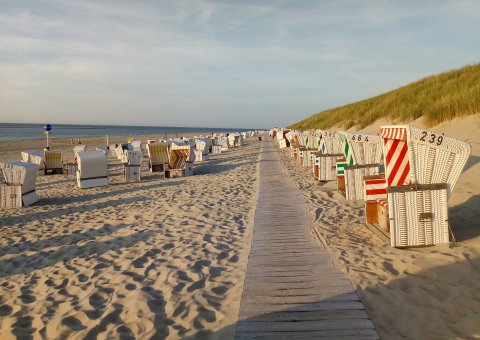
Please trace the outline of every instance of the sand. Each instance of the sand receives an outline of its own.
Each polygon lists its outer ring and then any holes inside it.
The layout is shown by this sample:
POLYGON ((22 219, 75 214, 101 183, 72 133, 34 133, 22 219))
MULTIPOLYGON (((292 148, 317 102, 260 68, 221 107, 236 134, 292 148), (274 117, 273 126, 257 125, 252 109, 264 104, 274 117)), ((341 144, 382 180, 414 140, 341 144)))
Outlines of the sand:
MULTIPOLYGON (((431 129, 449 136, 469 141, 472 146, 472 154, 459 180, 449 201, 449 220, 457 242, 424 248, 396 249, 391 247, 366 228, 362 202, 348 202, 336 189, 336 183, 320 183, 314 179, 310 172, 292 159, 289 150, 281 150, 282 161, 286 168, 286 174, 291 176, 306 198, 311 224, 335 259, 335 264, 346 272, 351 279, 382 339, 463 339, 480 338, 480 126, 480 114, 441 124, 431 129)), ((413 125, 422 126, 423 121, 415 121, 413 125)), ((379 132, 376 126, 371 132, 379 132)))
MULTIPOLYGON (((144 180, 136 183, 123 183, 120 164, 111 156, 109 165, 110 187, 79 189, 74 179, 65 175, 39 176, 37 182, 38 203, 21 209, 0 210, 0 339, 19 337, 76 339, 93 338, 185 338, 227 339, 233 336, 242 291, 258 189, 258 160, 260 141, 252 139, 245 143, 194 167, 194 176, 174 179, 164 179, 160 174, 151 174, 143 167, 144 180)), ((12 153, 2 151, 1 160, 19 159, 19 149, 12 153)), ((13 144, 17 148, 35 149, 31 142, 13 144)))

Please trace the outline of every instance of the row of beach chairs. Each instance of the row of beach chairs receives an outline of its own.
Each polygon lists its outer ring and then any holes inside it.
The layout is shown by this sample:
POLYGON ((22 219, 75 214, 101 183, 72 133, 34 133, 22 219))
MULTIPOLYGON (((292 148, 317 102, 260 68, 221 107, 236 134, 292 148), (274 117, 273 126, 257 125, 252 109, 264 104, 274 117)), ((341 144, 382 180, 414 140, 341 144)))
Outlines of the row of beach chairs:
POLYGON ((363 200, 365 205, 366 223, 375 225, 388 236, 392 247, 426 246, 449 242, 451 234, 448 222, 447 202, 471 152, 471 148, 468 143, 436 133, 409 125, 381 126, 378 135, 356 132, 315 130, 306 132, 283 129, 270 129, 270 135, 278 140, 280 148, 291 147, 292 157, 305 166, 311 169, 313 175, 320 181, 336 181, 338 190, 342 192, 347 200, 363 200))
MULTIPOLYGON (((0 207, 14 207, 27 206, 38 201, 36 193, 36 180, 39 170, 46 175, 62 174, 75 175, 78 187, 82 189, 109 185, 108 172, 108 157, 110 152, 117 157, 123 167, 123 173, 125 181, 136 181, 141 180, 141 167, 145 156, 141 141, 133 141, 129 143, 112 145, 108 147, 99 147, 95 150, 87 151, 85 145, 78 145, 73 148, 74 158, 72 162, 63 163, 62 151, 45 149, 43 153, 36 151, 21 152, 22 161, 0 163, 0 207)), ((166 141, 149 140, 146 147, 149 162, 148 166, 151 172, 163 172, 166 178, 189 176, 193 175, 193 164, 209 160, 209 154, 219 154, 230 147, 241 145, 241 140, 254 135, 253 130, 252 132, 206 137, 196 137, 192 139, 177 138, 166 141)))

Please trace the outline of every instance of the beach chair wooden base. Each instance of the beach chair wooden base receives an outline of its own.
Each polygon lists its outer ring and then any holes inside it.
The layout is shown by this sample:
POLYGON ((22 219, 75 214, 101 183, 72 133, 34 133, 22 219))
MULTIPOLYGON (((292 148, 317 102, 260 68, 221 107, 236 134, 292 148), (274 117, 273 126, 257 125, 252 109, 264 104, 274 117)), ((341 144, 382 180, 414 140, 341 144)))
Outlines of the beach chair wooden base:
POLYGON ((125 181, 139 181, 141 180, 141 176, 140 165, 130 165, 124 164, 124 177, 125 181))
POLYGON ((372 224, 376 224, 380 223, 378 221, 377 202, 376 200, 374 201, 366 201, 365 204, 365 209, 366 223, 372 224))
POLYGON ((21 185, 2 183, 0 186, 0 207, 5 208, 16 208, 24 206, 28 206, 39 201, 38 197, 35 191, 28 192, 28 193, 21 194, 22 189, 21 185))
POLYGON ((161 164, 149 164, 150 170, 152 172, 163 172, 167 170, 168 170, 169 164, 167 163, 163 163, 161 164))
POLYGON ((337 176, 337 190, 343 192, 341 193, 345 193, 345 177, 343 176, 337 176))
POLYGON ((185 169, 170 169, 165 171, 165 178, 173 178, 184 177, 185 175, 185 169))
POLYGON ((50 175, 63 174, 63 168, 54 168, 50 169, 44 169, 44 175, 50 175))

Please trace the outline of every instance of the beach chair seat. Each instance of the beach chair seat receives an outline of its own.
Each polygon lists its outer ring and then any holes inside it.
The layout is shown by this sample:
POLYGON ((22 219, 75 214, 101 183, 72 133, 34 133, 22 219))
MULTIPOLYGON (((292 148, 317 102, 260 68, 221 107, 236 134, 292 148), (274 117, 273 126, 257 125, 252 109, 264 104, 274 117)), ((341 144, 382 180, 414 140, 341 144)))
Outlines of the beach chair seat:
POLYGON ((44 175, 63 174, 63 170, 62 151, 58 150, 45 150, 44 153, 44 175))
POLYGON ((151 144, 147 144, 147 149, 149 160, 149 168, 151 172, 163 172, 168 169, 169 160, 169 156, 168 145, 165 143, 153 143, 151 144))
POLYGON ((15 207, 28 206, 36 202, 39 200, 36 193, 36 181, 38 170, 38 165, 33 163, 27 162, 11 161, 13 162, 0 163, 0 168, 2 172, 3 181, 0 185, 0 207, 15 207))
POLYGON ((107 165, 107 158, 104 152, 100 151, 81 151, 77 153, 78 164, 78 168, 76 174, 78 188, 89 188, 109 185, 107 165))

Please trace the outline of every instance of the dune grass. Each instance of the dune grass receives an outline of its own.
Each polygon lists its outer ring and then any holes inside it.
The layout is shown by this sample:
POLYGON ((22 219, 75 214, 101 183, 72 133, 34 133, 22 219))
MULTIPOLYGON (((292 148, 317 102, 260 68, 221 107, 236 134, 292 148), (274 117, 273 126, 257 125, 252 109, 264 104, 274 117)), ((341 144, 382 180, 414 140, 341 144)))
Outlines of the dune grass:
POLYGON ((451 71, 428 77, 386 93, 368 99, 320 112, 290 126, 295 129, 306 130, 314 128, 324 129, 335 126, 347 129, 353 126, 363 128, 382 117, 395 122, 408 122, 425 115, 428 124, 432 126, 454 118, 480 112, 480 64, 466 66, 460 69, 451 71))

